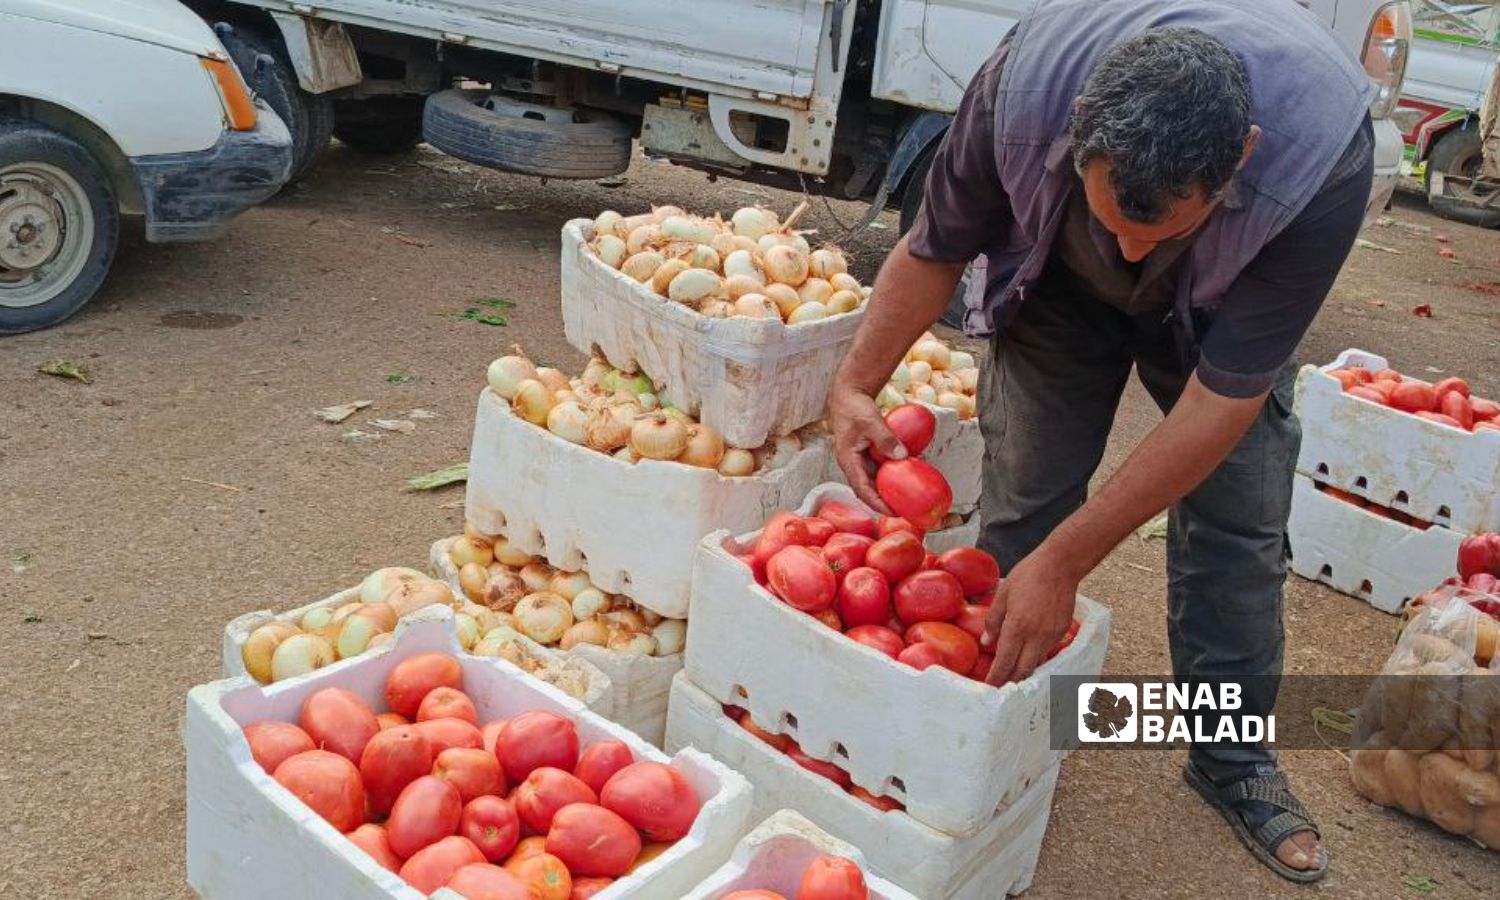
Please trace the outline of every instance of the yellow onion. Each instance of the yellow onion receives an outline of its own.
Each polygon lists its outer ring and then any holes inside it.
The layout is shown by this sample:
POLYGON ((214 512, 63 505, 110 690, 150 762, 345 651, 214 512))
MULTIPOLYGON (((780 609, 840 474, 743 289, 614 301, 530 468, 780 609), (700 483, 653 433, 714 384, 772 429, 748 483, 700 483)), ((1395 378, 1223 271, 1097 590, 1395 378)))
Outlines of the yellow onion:
POLYGON ((902 362, 897 364, 888 381, 889 386, 894 387, 897 391, 904 390, 911 381, 911 372, 907 363, 902 362))
POLYGON ((678 257, 686 260, 692 268, 704 269, 717 274, 720 268, 720 256, 712 247, 706 244, 696 244, 678 257))
POLYGON ((470 522, 466 521, 462 533, 464 537, 481 544, 488 545, 492 542, 493 537, 482 533, 470 522))
POLYGON ((828 307, 819 302, 813 301, 800 304, 786 319, 787 324, 794 325, 816 321, 826 318, 829 314, 828 307))
POLYGON ((640 226, 631 231, 626 238, 627 255, 632 256, 660 244, 663 239, 660 227, 652 222, 640 226))
POLYGON ((365 604, 356 617, 368 619, 374 623, 377 631, 382 632, 388 632, 394 630, 398 621, 397 613, 391 604, 382 602, 374 604, 365 604))
POLYGON ((672 300, 684 303, 698 303, 723 294, 725 290, 722 278, 714 272, 698 268, 690 268, 673 277, 668 287, 667 296, 672 300))
POLYGON ((577 622, 568 628, 560 638, 560 647, 564 650, 570 650, 580 644, 588 644, 600 646, 605 646, 609 638, 609 630, 603 623, 595 620, 577 622))
POLYGON ((755 240, 779 227, 779 221, 775 213, 760 207, 744 207, 737 210, 731 217, 731 225, 735 234, 755 240))
POLYGON ((364 604, 358 601, 354 601, 345 604, 337 608, 334 612, 331 619, 331 624, 340 625, 350 616, 365 608, 364 604))
POLYGON ((795 435, 782 435, 774 438, 766 444, 754 451, 758 469, 777 469, 786 466, 802 448, 800 439, 795 435))
POLYGON ((712 469, 717 467, 722 460, 726 451, 724 440, 718 432, 708 425, 700 423, 686 426, 687 438, 685 447, 676 461, 689 465, 712 469))
POLYGON ((847 274, 847 263, 842 253, 838 249, 830 247, 823 247, 812 252, 809 256, 809 271, 812 276, 824 279, 830 279, 834 274, 847 274))
POLYGON ((977 413, 977 402, 975 397, 965 394, 960 396, 959 416, 963 419, 973 418, 977 413))
POLYGON ((797 290, 799 297, 803 303, 816 302, 826 305, 833 293, 832 287, 825 279, 810 277, 799 286, 797 290))
POLYGON ((901 392, 896 389, 889 384, 883 386, 876 398, 877 405, 882 409, 888 410, 904 404, 906 401, 901 392))
POLYGON ((495 560, 507 566, 514 567, 524 566, 532 560, 532 555, 514 546, 507 538, 497 536, 492 545, 495 560))
POLYGON ((779 321, 781 317, 780 310, 774 302, 763 294, 755 293, 747 293, 740 297, 734 303, 734 314, 738 316, 760 319, 774 319, 779 321))
POLYGON ((531 591, 524 579, 517 573, 508 571, 489 576, 479 602, 491 610, 506 612, 512 609, 521 598, 531 591))
POLYGON ((915 360, 907 364, 911 384, 926 384, 930 383, 933 372, 932 366, 927 362, 923 360, 915 360))
POLYGON ((519 575, 530 593, 550 591, 551 579, 559 571, 545 562, 534 561, 521 569, 519 575))
POLYGON ((736 313, 735 305, 726 300, 711 298, 702 302, 698 307, 698 312, 706 318, 720 319, 733 317, 736 313))
POLYGON ((725 294, 730 301, 737 300, 744 296, 761 293, 764 288, 764 283, 750 276, 742 275, 732 275, 724 279, 725 294))
POLYGON ((388 596, 406 583, 415 582, 424 582, 429 579, 425 574, 414 569, 403 567, 387 567, 372 571, 360 584, 360 600, 366 604, 378 603, 387 600, 388 596))
POLYGON ((671 215, 662 220, 660 230, 663 237, 671 240, 688 241, 706 245, 719 231, 706 220, 682 215, 671 215))
POLYGON ((734 235, 731 233, 721 233, 715 235, 709 244, 721 259, 727 256, 739 248, 734 235))
POLYGON ((277 646, 272 656, 270 681, 276 682, 317 670, 336 661, 334 649, 328 640, 321 636, 310 634, 297 634, 287 638, 277 646))
POLYGON ((527 380, 536 378, 536 368, 529 360, 521 356, 503 356, 491 362, 487 371, 487 381, 490 388, 494 393, 507 400, 513 399, 520 384, 527 380))
POLYGON ((686 261, 679 259, 668 259, 657 269, 651 279, 651 288, 658 294, 667 297, 671 282, 680 274, 691 269, 686 261))
POLYGON ((612 452, 626 445, 629 439, 631 428, 635 418, 641 413, 641 408, 634 404, 620 403, 591 410, 588 414, 585 423, 585 443, 592 449, 602 452, 612 452))
POLYGON ((377 635, 389 630, 381 627, 383 623, 373 616, 353 616, 343 623, 336 638, 335 649, 338 658, 345 659, 364 653, 369 647, 371 640, 377 635))
POLYGON ((577 401, 565 401, 558 403, 549 410, 546 419, 546 428, 552 433, 573 444, 584 444, 586 440, 586 424, 588 413, 577 401))
POLYGON ((462 566, 458 572, 458 579, 461 591, 470 599, 477 602, 482 598, 485 586, 488 580, 488 573, 486 568, 476 563, 471 562, 462 566))
POLYGON ((616 450, 612 455, 615 458, 632 465, 640 461, 640 456, 632 449, 627 445, 616 450))
POLYGON ((482 568, 488 566, 493 559, 493 543, 482 544, 466 536, 461 536, 453 541, 450 547, 449 555, 452 562, 461 568, 472 563, 482 568))
POLYGON ((648 282, 665 261, 661 253, 654 250, 644 250, 630 256, 624 260, 620 267, 622 273, 636 281, 641 283, 648 282))
POLYGON ((571 606, 575 619, 580 621, 592 618, 611 609, 611 601, 609 596, 595 587, 591 586, 578 592, 572 597, 571 606))
POLYGON ((648 630, 649 626, 639 610, 627 607, 600 614, 596 617, 613 629, 640 632, 648 630))
POLYGON ((686 621, 678 619, 666 619, 652 627, 651 634, 656 643, 655 655, 670 656, 681 652, 685 644, 686 630, 686 621))
POLYGON ((725 257, 723 263, 723 272, 726 277, 742 276, 751 278, 763 284, 765 279, 764 272, 751 253, 744 250, 735 250, 725 257))
POLYGON ((791 246, 780 244, 765 251, 763 257, 763 268, 768 279, 773 282, 797 286, 803 283, 808 276, 808 257, 791 246))
POLYGON ((652 413, 638 418, 632 425, 629 445, 634 452, 644 459, 665 460, 676 459, 685 449, 688 436, 687 428, 681 421, 663 413, 652 413))
POLYGON ((959 369, 957 373, 961 389, 964 393, 973 394, 977 389, 979 370, 975 367, 959 369))
POLYGON ((862 296, 848 290, 841 290, 833 293, 826 304, 831 315, 835 315, 854 311, 859 308, 863 300, 862 296))
POLYGON ((743 448, 727 448, 717 468, 718 472, 722 475, 730 477, 740 477, 752 475, 756 468, 756 461, 752 452, 743 448))
POLYGON ((937 395, 935 390, 928 384, 915 382, 908 388, 908 395, 913 400, 926 403, 935 404, 937 395))
POLYGON ((973 355, 967 352, 958 350, 950 351, 949 370, 959 370, 971 368, 975 368, 977 364, 973 355))
POLYGON ((585 367, 580 377, 580 381, 588 386, 598 387, 602 385, 603 380, 608 373, 613 371, 613 367, 606 361, 597 357, 592 357, 585 367))
POLYGON ((299 625, 302 630, 308 632, 315 632, 327 626, 332 622, 334 610, 327 607, 319 607, 309 611, 303 615, 299 625))
POLYGON ((587 573, 581 571, 575 572, 568 572, 558 571, 550 580, 548 590, 561 596, 571 602, 578 593, 593 587, 587 573))
POLYGON ((525 596, 516 606, 514 612, 521 633, 542 645, 556 643, 574 622, 570 604, 563 598, 551 592, 539 592, 525 596))
POLYGON ((935 370, 947 370, 951 361, 951 353, 947 346, 936 340, 920 341, 912 350, 913 358, 918 361, 926 362, 935 370))
POLYGON ((287 639, 302 632, 292 623, 281 621, 272 621, 256 628, 250 632, 241 650, 242 660, 248 673, 258 682, 269 683, 272 679, 272 661, 275 649, 287 639))
POLYGON ((624 218, 621 214, 613 210, 605 210, 595 217, 594 224, 596 237, 614 234, 617 227, 624 218))
POLYGON ((845 272, 836 272, 829 276, 825 276, 829 280, 835 291, 843 290, 847 290, 862 296, 863 292, 862 288, 857 279, 845 272))
POLYGON ((945 391, 938 394, 936 398, 936 405, 940 407, 951 409, 959 413, 963 407, 963 402, 966 398, 960 393, 949 391, 945 391))
POLYGON ((407 582, 391 594, 386 601, 395 611, 398 618, 403 618, 417 611, 433 605, 441 605, 452 606, 454 599, 451 590, 443 582, 427 579, 420 582, 407 582))
POLYGON ((370 641, 366 651, 372 651, 390 644, 394 642, 394 636, 393 632, 384 632, 374 636, 370 641))
POLYGON ((626 244, 623 240, 612 234, 603 234, 594 243, 594 250, 601 262, 613 269, 619 269, 627 254, 626 244))
POLYGON ((762 292, 776 304, 783 319, 788 318, 797 307, 801 305, 802 299, 795 288, 785 284, 773 283, 766 286, 762 292))
POLYGON ((610 635, 607 644, 607 648, 622 655, 648 657, 654 655, 656 651, 656 640, 651 634, 642 632, 616 631, 610 635))

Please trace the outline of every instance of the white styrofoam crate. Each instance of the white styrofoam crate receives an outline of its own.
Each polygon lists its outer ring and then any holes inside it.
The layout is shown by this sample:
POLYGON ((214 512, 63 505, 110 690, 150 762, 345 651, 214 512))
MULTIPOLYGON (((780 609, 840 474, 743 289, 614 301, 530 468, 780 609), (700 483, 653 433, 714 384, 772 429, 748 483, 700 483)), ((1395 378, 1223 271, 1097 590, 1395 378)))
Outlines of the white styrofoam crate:
POLYGON ((1327 366, 1304 366, 1298 377, 1295 406, 1302 425, 1302 441, 1297 467, 1299 472, 1377 503, 1464 533, 1500 530, 1500 432, 1484 429, 1469 433, 1343 393, 1341 384, 1327 372, 1342 368, 1388 369, 1386 358, 1350 348, 1327 366))
MULTIPOLYGON (((952 513, 967 515, 977 510, 981 499, 985 446, 977 418, 961 419, 954 410, 932 404, 920 404, 928 407, 935 415, 937 423, 933 438, 921 458, 939 470, 948 481, 953 493, 952 513)), ((830 457, 826 480, 841 483, 848 483, 835 459, 830 457)))
POLYGON ((870 872, 862 853, 855 847, 835 837, 793 810, 783 809, 771 815, 742 840, 727 863, 687 895, 682 900, 719 900, 734 890, 772 890, 788 898, 796 896, 800 881, 808 865, 817 857, 827 855, 844 857, 854 862, 862 869, 871 900, 920 900, 915 895, 870 872))
POLYGON ((1408 600, 1434 587, 1456 573, 1458 548, 1465 535, 1436 525, 1424 531, 1377 515, 1319 491, 1310 477, 1298 473, 1295 477, 1288 529, 1291 572, 1367 602, 1386 613, 1399 613, 1408 600))
POLYGON ((545 557, 552 566, 572 571, 588 571, 591 580, 605 592, 625 595, 666 617, 686 618, 691 594, 692 559, 698 540, 716 528, 746 529, 756 527, 777 510, 793 508, 822 480, 830 450, 826 435, 814 435, 785 467, 743 477, 725 477, 712 470, 666 461, 643 460, 633 464, 567 441, 514 415, 507 402, 487 389, 480 393, 472 443, 465 508, 467 520, 484 534, 503 535, 522 551, 545 557))
POLYGON ((755 448, 772 436, 787 433, 823 418, 829 387, 863 317, 863 308, 806 324, 789 326, 779 319, 710 318, 660 295, 600 261, 588 246, 594 230, 592 220, 578 219, 564 224, 561 241, 561 291, 565 336, 570 344, 584 353, 597 352, 619 369, 643 371, 657 384, 663 401, 686 411, 721 432, 731 446, 755 448))
MULTIPOLYGON (((1056 763, 1030 777, 1013 802, 968 836, 958 837, 930 828, 903 812, 882 812, 849 795, 832 782, 797 765, 792 759, 751 736, 725 714, 720 704, 691 682, 686 671, 674 680, 666 743, 668 750, 692 747, 706 752, 749 779, 754 786, 754 816, 766 816, 781 808, 791 808, 860 849, 871 870, 925 900, 991 900, 1029 888, 1050 814, 1060 764, 1056 763)), ((954 781, 971 785, 984 771, 955 766, 949 772, 954 781)))
MULTIPOLYGON (((1051 745, 1048 679, 1053 675, 1098 676, 1108 645, 1110 614, 1105 608, 1080 595, 1074 614, 1082 625, 1073 643, 1023 682, 995 688, 935 666, 921 672, 851 640, 772 596, 731 553, 755 540, 759 532, 737 538, 722 530, 702 540, 694 570, 694 612, 689 622, 685 673, 715 700, 747 708, 764 728, 792 735, 808 755, 838 764, 864 789, 901 800, 913 817, 942 831, 963 835, 985 826, 998 808, 1016 799, 1029 782, 1056 764, 1064 754, 1051 745), (972 773, 972 777, 954 778, 954 772, 972 773)), ((799 513, 809 515, 826 499, 858 504, 848 487, 828 484, 813 490, 799 513)))
MULTIPOLYGON (((594 709, 613 721, 623 725, 658 747, 663 742, 671 679, 683 667, 683 653, 665 657, 645 657, 623 654, 599 646, 584 644, 571 649, 547 648, 563 659, 574 658, 585 661, 604 673, 611 685, 612 702, 608 711, 594 709)), ((450 537, 432 544, 429 563, 433 573, 448 583, 457 596, 463 596, 456 567, 448 553, 455 538, 450 537)))
MULTIPOLYGON (((333 609, 358 600, 361 589, 357 586, 339 591, 324 599, 278 614, 268 610, 253 611, 236 617, 225 626, 222 644, 222 666, 224 678, 231 678, 247 674, 243 660, 243 647, 251 632, 262 625, 277 619, 297 624, 307 612, 319 608, 333 609)), ((520 635, 520 642, 529 656, 541 661, 554 671, 579 671, 585 679, 584 704, 597 713, 608 717, 614 713, 615 693, 611 678, 587 659, 566 657, 557 650, 542 646, 520 635)))
POLYGON ((323 687, 341 687, 352 691, 380 709, 388 673, 403 659, 423 652, 454 652, 464 669, 464 690, 474 702, 482 721, 511 717, 527 710, 547 709, 574 719, 584 746, 608 739, 626 742, 637 759, 671 762, 691 780, 705 804, 690 833, 664 854, 596 896, 602 900, 624 897, 676 900, 721 865, 750 824, 751 788, 744 778, 703 754, 689 750, 670 758, 634 734, 586 709, 582 704, 500 660, 482 660, 459 653, 449 610, 434 606, 400 622, 394 643, 353 659, 267 687, 243 676, 196 687, 188 693, 184 736, 187 758, 187 868, 189 884, 202 896, 216 898, 307 897, 331 898, 418 897, 397 875, 382 868, 266 774, 253 759, 241 728, 261 720, 297 721, 304 698, 323 687))

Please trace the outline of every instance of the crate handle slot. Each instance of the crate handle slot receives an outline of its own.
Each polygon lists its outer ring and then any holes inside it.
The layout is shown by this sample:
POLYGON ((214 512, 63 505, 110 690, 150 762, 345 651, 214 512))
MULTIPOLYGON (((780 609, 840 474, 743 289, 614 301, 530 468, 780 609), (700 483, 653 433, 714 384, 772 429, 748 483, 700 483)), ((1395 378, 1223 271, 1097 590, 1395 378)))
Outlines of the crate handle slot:
POLYGON ((1434 517, 1433 521, 1437 524, 1447 525, 1451 520, 1451 510, 1449 506, 1445 505, 1440 505, 1434 517))
POLYGON ((1363 595, 1368 595, 1372 593, 1373 589, 1372 583, 1367 579, 1361 581, 1359 588, 1359 593, 1363 595))
POLYGON ((1398 491, 1391 503, 1391 506, 1396 507, 1406 506, 1409 505, 1409 496, 1407 492, 1403 490, 1402 491, 1398 491))
POLYGON ((1354 485, 1355 489, 1363 491, 1368 489, 1368 479, 1364 476, 1360 476, 1356 478, 1354 485))
POLYGON ((1328 476, 1330 472, 1329 466, 1325 463, 1319 462, 1316 468, 1316 474, 1324 476, 1328 476))

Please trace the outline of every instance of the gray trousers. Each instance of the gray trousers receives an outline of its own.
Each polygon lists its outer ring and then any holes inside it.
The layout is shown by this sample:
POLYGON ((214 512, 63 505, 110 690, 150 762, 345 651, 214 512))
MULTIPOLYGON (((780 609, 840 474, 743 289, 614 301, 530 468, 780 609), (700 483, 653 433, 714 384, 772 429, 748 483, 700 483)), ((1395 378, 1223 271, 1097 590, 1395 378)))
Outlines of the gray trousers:
MULTIPOLYGON (((995 339, 981 394, 981 427, 986 442, 981 545, 1007 571, 1033 550, 1085 500, 1089 481, 1101 460, 1118 404, 1133 364, 1142 383, 1164 413, 1173 407, 1188 379, 1170 326, 1159 313, 1136 317, 1075 291, 1051 291, 1029 298, 995 339)), ((1291 409, 1294 368, 1289 362, 1250 431, 1208 479, 1170 510, 1168 546, 1169 581, 1167 622, 1174 681, 1190 683, 1232 681, 1243 685, 1244 715, 1270 714, 1279 688, 1283 660, 1282 591, 1286 573, 1286 526, 1301 428, 1291 409)), ((1275 761, 1272 749, 1260 744, 1195 744, 1189 757, 1216 779, 1250 763, 1275 761)))

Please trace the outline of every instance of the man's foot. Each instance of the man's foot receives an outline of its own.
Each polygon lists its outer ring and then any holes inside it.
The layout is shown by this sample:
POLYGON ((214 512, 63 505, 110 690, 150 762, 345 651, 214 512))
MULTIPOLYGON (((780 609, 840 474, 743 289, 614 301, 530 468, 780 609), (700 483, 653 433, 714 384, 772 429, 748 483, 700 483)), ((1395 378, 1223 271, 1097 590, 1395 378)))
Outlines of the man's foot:
POLYGON ((1256 858, 1287 880, 1306 883, 1318 880, 1327 872, 1328 856, 1320 841, 1320 831, 1301 804, 1292 794, 1284 775, 1271 764, 1250 765, 1235 775, 1216 782, 1190 761, 1184 769, 1184 777, 1199 794, 1224 816, 1241 840, 1256 858))

